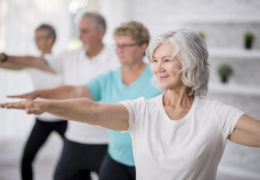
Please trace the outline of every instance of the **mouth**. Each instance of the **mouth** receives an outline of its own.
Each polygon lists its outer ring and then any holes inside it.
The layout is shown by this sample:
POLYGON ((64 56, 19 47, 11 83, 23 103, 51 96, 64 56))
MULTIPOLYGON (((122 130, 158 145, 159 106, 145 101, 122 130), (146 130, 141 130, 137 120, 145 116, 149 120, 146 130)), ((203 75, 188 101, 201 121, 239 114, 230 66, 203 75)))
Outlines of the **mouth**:
POLYGON ((164 80, 168 78, 170 76, 167 75, 163 75, 165 76, 158 76, 159 81, 160 80, 164 80))
POLYGON ((125 58, 125 56, 118 56, 118 57, 120 60, 124 60, 125 58))

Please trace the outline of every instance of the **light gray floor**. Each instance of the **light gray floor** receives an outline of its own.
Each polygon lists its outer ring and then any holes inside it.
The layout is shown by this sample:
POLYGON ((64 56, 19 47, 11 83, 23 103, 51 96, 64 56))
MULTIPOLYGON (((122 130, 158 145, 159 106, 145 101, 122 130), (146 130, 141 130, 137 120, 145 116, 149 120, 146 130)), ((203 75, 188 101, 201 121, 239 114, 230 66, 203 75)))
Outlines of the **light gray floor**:
MULTIPOLYGON (((34 164, 35 180, 51 180, 54 169, 62 147, 62 143, 60 139, 57 134, 52 134, 48 141, 38 154, 34 164)), ((8 141, 0 141, 0 180, 20 180, 19 167, 19 161, 21 154, 24 141, 18 140, 10 140, 8 141)), ((218 173, 217 180, 260 180, 260 178, 244 178, 239 175, 236 171, 231 174, 229 170, 225 171, 225 168, 221 167, 222 171, 218 173)), ((229 145, 226 149, 226 153, 224 153, 223 160, 225 162, 229 161, 228 157, 236 152, 233 150, 230 154, 230 152, 234 147, 229 145)), ((239 146, 235 146, 235 149, 239 149, 239 146)), ((94 179, 98 179, 97 178, 94 174, 94 179)), ((241 163, 245 161, 241 159, 241 163)), ((244 152, 241 149, 240 152, 244 152)), ((251 163, 247 166, 252 165, 251 163)), ((220 164, 225 164, 223 162, 220 164)), ((260 164, 260 161, 256 161, 259 162, 260 164)))
MULTIPOLYGON (((50 180, 52 179, 52 175, 62 147, 62 143, 60 139, 57 134, 52 134, 45 145, 44 146, 40 151, 37 156, 34 163, 34 174, 35 180, 50 180)), ((20 158, 21 156, 23 145, 24 142, 20 140, 11 140, 9 141, 4 141, 0 142, 0 180, 20 180, 19 163, 20 158)))

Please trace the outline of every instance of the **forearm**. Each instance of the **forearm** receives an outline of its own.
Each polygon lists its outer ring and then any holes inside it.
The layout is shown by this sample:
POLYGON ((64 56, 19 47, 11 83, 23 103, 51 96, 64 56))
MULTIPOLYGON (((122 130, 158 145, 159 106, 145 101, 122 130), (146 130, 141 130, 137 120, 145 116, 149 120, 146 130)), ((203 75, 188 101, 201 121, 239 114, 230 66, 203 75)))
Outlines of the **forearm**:
POLYGON ((83 97, 87 98, 92 99, 92 97, 90 93, 87 89, 86 87, 82 86, 59 86, 61 87, 53 88, 54 89, 39 90, 35 91, 36 95, 36 97, 47 99, 57 99, 61 100, 64 99, 79 98, 83 97))
POLYGON ((115 105, 108 104, 104 104, 93 101, 87 98, 82 98, 78 99, 58 100, 27 101, 25 101, 0 104, 0 108, 15 109, 23 109, 29 114, 41 114, 45 112, 55 115, 63 119, 71 120, 102 126, 111 129, 120 131, 124 131, 128 130, 129 125, 128 123, 129 119, 129 115, 127 109, 123 105, 119 104, 113 104, 115 105))
POLYGON ((5 63, 0 63, 0 68, 6 69, 9 70, 17 70, 15 71, 19 70, 23 70, 24 68, 24 67, 17 65, 10 65, 9 63, 9 65, 5 63))
POLYGON ((40 105, 40 108, 44 111, 59 117, 63 119, 71 120, 81 122, 98 125, 98 108, 98 103, 88 99, 84 98, 79 98, 81 99, 58 100, 53 100, 39 101, 40 105))
POLYGON ((40 59, 39 57, 27 56, 8 56, 8 60, 7 61, 3 63, 6 66, 12 67, 13 66, 17 66, 25 68, 32 67, 36 67, 36 68, 40 65, 36 62, 40 59))
POLYGON ((6 56, 8 57, 4 62, 2 61, 3 57, 1 54, 0 61, 0 67, 12 70, 17 70, 27 68, 36 68, 43 71, 53 73, 55 73, 53 69, 46 63, 44 59, 40 57, 28 56, 6 56))

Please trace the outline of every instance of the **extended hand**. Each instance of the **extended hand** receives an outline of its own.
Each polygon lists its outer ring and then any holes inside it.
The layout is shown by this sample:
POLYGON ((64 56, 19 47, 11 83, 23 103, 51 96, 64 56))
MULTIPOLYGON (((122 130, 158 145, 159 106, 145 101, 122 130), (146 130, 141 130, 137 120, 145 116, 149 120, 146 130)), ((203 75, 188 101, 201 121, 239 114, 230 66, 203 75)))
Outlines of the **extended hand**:
POLYGON ((19 95, 15 95, 7 96, 9 98, 20 98, 29 100, 33 100, 33 99, 37 98, 37 91, 35 91, 28 93, 19 95))
POLYGON ((23 109, 25 110, 27 114, 34 114, 39 115, 43 113, 44 111, 45 113, 43 106, 43 101, 20 101, 22 102, 18 102, 6 103, 0 104, 0 108, 13 109, 23 109))

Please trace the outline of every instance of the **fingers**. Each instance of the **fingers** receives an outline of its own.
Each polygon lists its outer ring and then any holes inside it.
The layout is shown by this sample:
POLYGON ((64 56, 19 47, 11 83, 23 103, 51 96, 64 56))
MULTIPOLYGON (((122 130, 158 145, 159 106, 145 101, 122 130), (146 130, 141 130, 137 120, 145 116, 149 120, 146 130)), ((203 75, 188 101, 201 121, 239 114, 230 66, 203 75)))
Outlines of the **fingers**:
POLYGON ((9 98, 24 98, 24 95, 8 95, 10 96, 6 96, 9 98))
POLYGON ((13 109, 25 109, 28 104, 27 103, 22 101, 23 102, 16 102, 8 103, 4 103, 0 104, 0 108, 13 109))
POLYGON ((36 114, 38 115, 43 113, 43 111, 39 105, 38 104, 38 103, 31 101, 23 101, 19 102, 5 103, 0 104, 0 108, 11 109, 21 109, 25 110, 27 114, 36 114))
POLYGON ((6 96, 9 98, 17 98, 31 100, 35 99, 35 97, 34 93, 29 93, 25 94, 17 95, 12 95, 6 96))

